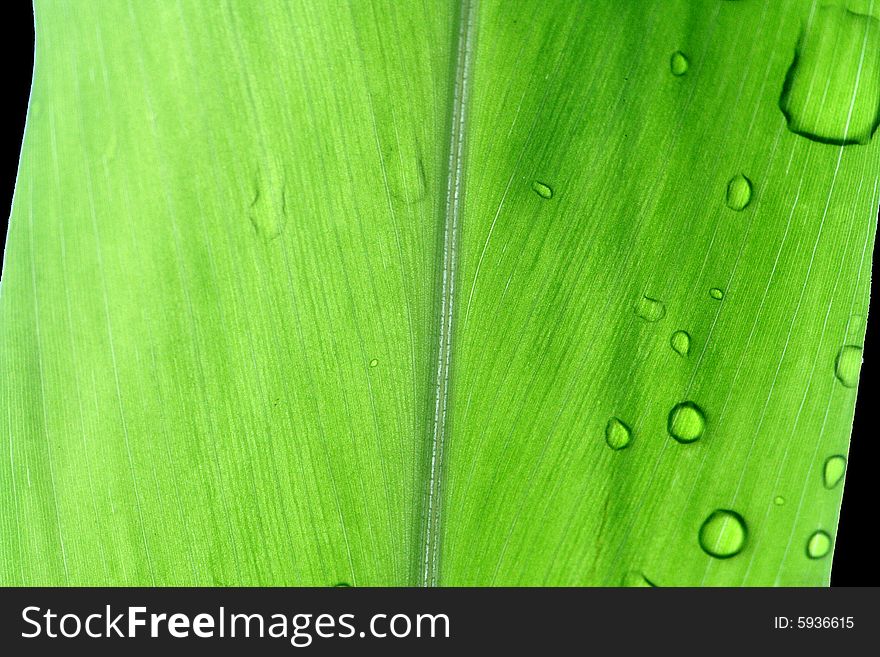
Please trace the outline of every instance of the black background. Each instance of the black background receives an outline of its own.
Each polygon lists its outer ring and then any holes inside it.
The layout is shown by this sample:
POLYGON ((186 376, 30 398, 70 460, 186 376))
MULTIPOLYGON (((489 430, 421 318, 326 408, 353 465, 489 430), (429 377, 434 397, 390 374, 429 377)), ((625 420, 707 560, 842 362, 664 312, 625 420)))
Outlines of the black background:
MULTIPOLYGON (((880 295, 880 284, 875 276, 872 281, 872 310, 869 314, 864 364, 862 369, 841 515, 837 536, 831 582, 835 586, 874 586, 880 584, 880 570, 876 566, 877 540, 872 529, 876 523, 879 481, 874 480, 874 469, 880 461, 880 448, 875 430, 876 408, 876 392, 880 383, 880 359, 877 347, 880 343, 880 316, 873 310, 880 295)), ((10 208, 24 127, 33 63, 33 18, 29 3, 19 1, 13 9, 5 8, 2 22, 2 43, 7 45, 3 70, 4 104, 7 111, 2 131, 3 140, 0 161, 2 168, 2 214, 7 216, 10 208)))

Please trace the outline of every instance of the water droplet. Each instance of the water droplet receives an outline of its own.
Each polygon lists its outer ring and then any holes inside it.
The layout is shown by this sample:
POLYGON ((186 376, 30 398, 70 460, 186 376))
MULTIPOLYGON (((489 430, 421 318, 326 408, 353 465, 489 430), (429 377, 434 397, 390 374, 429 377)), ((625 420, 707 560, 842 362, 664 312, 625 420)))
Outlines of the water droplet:
POLYGON ((553 196, 553 192, 552 188, 548 185, 542 182, 536 180, 532 184, 532 188, 541 198, 546 199, 551 199, 553 196))
POLYGON ((709 294, 712 299, 718 300, 722 300, 724 296, 724 291, 719 288, 715 287, 710 289, 709 294))
POLYGON ((826 459, 823 470, 823 483, 826 489, 833 489, 842 479, 845 473, 847 460, 843 455, 833 455, 826 459))
POLYGON ((785 504, 785 498, 782 496, 776 496, 774 499, 774 504, 777 506, 781 506, 785 504))
POLYGON ((835 375, 840 382, 846 387, 853 388, 857 386, 862 360, 862 348, 854 345, 844 345, 839 352, 835 362, 835 375))
POLYGON ((711 556, 721 559, 733 557, 743 550, 747 537, 747 530, 745 522, 741 515, 731 510, 719 509, 712 512, 701 525, 699 532, 699 544, 704 551, 711 556))
POLYGON ((632 439, 632 433, 630 427, 616 417, 612 417, 607 423, 605 431, 605 440, 609 447, 614 450, 620 450, 628 447, 632 439))
POLYGON ((687 71, 689 67, 689 61, 686 55, 680 51, 676 51, 670 58, 670 68, 673 75, 678 76, 683 76, 687 71))
POLYGON ((685 331, 679 330, 673 333, 670 339, 670 343, 673 350, 681 356, 687 356, 689 352, 691 339, 689 334, 685 331))
POLYGON ((666 312, 665 306, 663 302, 647 296, 643 296, 634 304, 633 309, 636 315, 642 319, 649 322, 654 322, 658 321, 664 317, 666 312))
POLYGON ((285 178, 283 165, 277 161, 265 164, 259 169, 248 208, 248 217, 257 234, 267 241, 277 238, 284 230, 287 218, 287 203, 285 187, 285 178))
POLYGON ((657 585, 652 582, 640 572, 636 571, 628 571, 624 576, 622 580, 622 586, 627 587, 656 587, 657 585))
POLYGON ((377 367, 379 362, 378 359, 373 358, 369 363, 369 366, 372 368, 377 367))
POLYGON ((869 143, 880 121, 880 21, 874 17, 850 11, 842 6, 825 6, 820 8, 802 31, 794 56, 783 85, 779 106, 791 132, 821 143, 840 145, 869 143))
POLYGON ((699 406, 690 401, 686 401, 678 404, 670 411, 667 425, 668 433, 676 440, 681 443, 691 443, 701 438, 705 428, 705 416, 699 406))
POLYGON ((726 202, 728 207, 736 211, 743 211, 751 202, 753 188, 751 180, 742 174, 736 174, 728 183, 726 195, 726 202))
POLYGON ((806 549, 808 557, 812 559, 818 559, 827 555, 831 548, 832 543, 830 535, 826 532, 822 530, 817 530, 809 538, 806 549))
POLYGON ((336 584, 335 583, 334 587, 348 587, 352 586, 348 583, 346 582, 340 582, 336 584))

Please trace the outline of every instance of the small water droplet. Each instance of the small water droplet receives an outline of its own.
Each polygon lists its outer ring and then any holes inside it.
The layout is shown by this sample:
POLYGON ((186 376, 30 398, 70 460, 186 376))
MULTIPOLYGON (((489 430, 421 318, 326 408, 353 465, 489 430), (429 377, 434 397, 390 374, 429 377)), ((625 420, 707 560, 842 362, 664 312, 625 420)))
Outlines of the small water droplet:
POLYGON ((276 161, 262 163, 259 169, 255 180, 252 194, 248 207, 248 217, 256 233, 265 240, 270 241, 280 236, 284 230, 287 219, 287 200, 285 186, 285 175, 283 163, 276 161))
POLYGON ((840 382, 846 387, 853 388, 857 387, 862 360, 862 348, 854 345, 845 345, 840 349, 835 362, 835 375, 840 382))
POLYGON ((657 586, 640 572, 636 571, 628 571, 624 576, 622 580, 622 586, 627 587, 655 587, 657 586))
POLYGON ((662 301, 649 297, 645 295, 636 301, 633 307, 635 314, 642 319, 649 322, 654 322, 658 321, 664 317, 666 313, 665 305, 662 301))
POLYGON ((630 427, 616 417, 613 417, 608 420, 605 431, 605 439, 608 446, 614 450, 620 450, 628 447, 632 439, 632 433, 630 427))
POLYGON ((532 188, 541 198, 546 199, 551 199, 553 196, 553 192, 552 188, 548 185, 542 182, 536 180, 532 184, 532 188))
POLYGON ((845 473, 847 460, 843 455, 833 455, 826 459, 823 470, 823 483, 826 489, 833 489, 842 479, 845 473))
POLYGON ((742 551, 747 538, 747 530, 745 522, 742 516, 734 511, 726 509, 717 509, 710 514, 703 523, 700 528, 698 537, 701 548, 709 555, 719 559, 730 558, 742 551))
POLYGON ((346 582, 340 582, 336 584, 335 583, 334 587, 348 587, 352 586, 348 583, 346 582))
POLYGON ((681 356, 687 356, 689 352, 691 339, 689 334, 685 331, 679 330, 673 333, 670 339, 670 343, 673 350, 681 356))
POLYGON ((880 122, 880 19, 850 10, 843 6, 822 6, 803 29, 792 62, 785 79, 778 105, 785 118, 790 131, 813 141, 834 145, 865 144, 870 141, 880 122))
POLYGON ((378 359, 373 358, 369 363, 369 366, 372 368, 377 367, 379 362, 378 359))
POLYGON ((720 288, 714 287, 716 288, 711 288, 709 292, 709 296, 713 299, 718 300, 722 300, 724 296, 724 292, 720 288))
POLYGON ((812 534, 808 540, 806 549, 808 557, 812 559, 818 559, 826 556, 830 551, 832 544, 831 538, 829 534, 822 530, 817 530, 812 534))
POLYGON ((774 499, 774 504, 777 506, 781 506, 785 504, 785 498, 782 496, 776 496, 774 499))
POLYGON ((726 203, 728 207, 736 211, 743 211, 750 203, 752 198, 753 186, 751 180, 742 174, 737 174, 728 182, 726 196, 726 203))
POLYGON ((686 55, 680 51, 675 51, 670 58, 670 70, 674 76, 683 76, 687 71, 689 67, 689 61, 686 55))
POLYGON ((705 428, 705 416, 701 408, 691 401, 685 401, 676 405, 669 413, 667 426, 668 432, 674 439, 681 443, 691 443, 701 438, 705 428))

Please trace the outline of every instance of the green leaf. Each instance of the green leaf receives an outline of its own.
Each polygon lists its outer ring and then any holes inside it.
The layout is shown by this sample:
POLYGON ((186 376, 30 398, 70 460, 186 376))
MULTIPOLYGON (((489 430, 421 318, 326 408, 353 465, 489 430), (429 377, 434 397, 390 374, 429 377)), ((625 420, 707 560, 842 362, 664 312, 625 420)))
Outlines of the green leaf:
POLYGON ((828 581, 863 343, 880 183, 880 3, 748 0, 369 2, 38 2, 36 67, 0 293, 0 393, 9 436, 0 449, 0 580, 3 584, 526 585, 819 585, 828 581))

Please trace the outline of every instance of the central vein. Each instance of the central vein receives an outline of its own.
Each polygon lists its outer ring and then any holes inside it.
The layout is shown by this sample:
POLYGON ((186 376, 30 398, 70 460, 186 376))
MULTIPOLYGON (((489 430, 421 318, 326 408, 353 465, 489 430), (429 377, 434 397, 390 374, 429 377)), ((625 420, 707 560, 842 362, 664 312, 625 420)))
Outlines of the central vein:
POLYGON ((442 508, 441 497, 442 469, 448 422, 447 416, 452 348, 457 247, 463 189, 464 144, 472 57, 472 46, 477 0, 463 0, 460 8, 459 25, 454 73, 455 77, 451 107, 450 135, 443 228, 441 284, 439 323, 439 342, 437 352, 434 406, 427 497, 427 507, 422 565, 422 586, 433 586, 437 583, 442 508))

